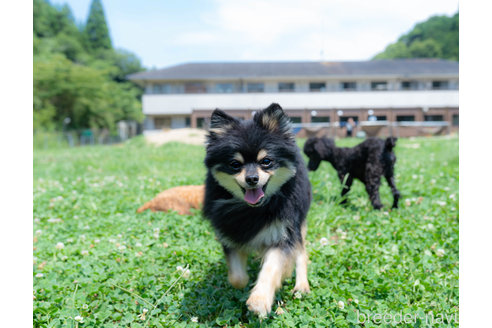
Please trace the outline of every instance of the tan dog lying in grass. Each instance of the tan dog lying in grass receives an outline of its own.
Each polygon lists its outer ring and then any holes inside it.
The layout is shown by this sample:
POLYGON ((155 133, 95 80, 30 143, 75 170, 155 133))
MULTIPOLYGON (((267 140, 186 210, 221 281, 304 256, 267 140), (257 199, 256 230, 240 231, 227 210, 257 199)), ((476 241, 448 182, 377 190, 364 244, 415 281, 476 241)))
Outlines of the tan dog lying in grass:
POLYGON ((162 211, 166 212, 170 210, 175 210, 179 215, 191 214, 190 211, 191 208, 199 209, 204 199, 204 185, 190 185, 186 186, 180 186, 168 189, 160 193, 153 199, 145 204, 137 210, 137 214, 149 209, 154 212, 157 211, 162 211))

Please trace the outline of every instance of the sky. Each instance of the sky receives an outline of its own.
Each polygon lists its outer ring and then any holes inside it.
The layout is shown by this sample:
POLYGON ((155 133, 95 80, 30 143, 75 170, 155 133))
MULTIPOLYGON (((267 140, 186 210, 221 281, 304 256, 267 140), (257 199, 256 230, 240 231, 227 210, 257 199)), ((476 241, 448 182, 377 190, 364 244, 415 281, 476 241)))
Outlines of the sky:
MULTIPOLYGON (((435 15, 453 15, 458 11, 459 5, 457 0, 307 0, 183 0, 179 1, 161 0, 102 0, 114 47, 126 49, 136 54, 146 68, 160 68, 187 62, 234 61, 306 61, 369 60, 404 33, 410 31, 415 24, 435 15)), ((91 0, 50 0, 57 5, 68 3, 77 22, 84 23, 88 14, 91 0)))

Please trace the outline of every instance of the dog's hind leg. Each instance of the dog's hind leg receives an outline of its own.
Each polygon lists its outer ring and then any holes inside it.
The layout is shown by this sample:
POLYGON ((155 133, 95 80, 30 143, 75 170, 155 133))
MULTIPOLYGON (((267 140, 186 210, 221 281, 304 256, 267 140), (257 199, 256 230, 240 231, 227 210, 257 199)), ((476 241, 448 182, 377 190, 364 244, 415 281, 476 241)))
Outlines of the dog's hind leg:
POLYGON ((228 279, 232 286, 239 289, 243 288, 248 284, 249 278, 247 272, 247 253, 239 250, 224 247, 224 251, 225 253, 228 266, 228 279))
POLYGON ((291 249, 285 249, 281 247, 275 247, 268 250, 265 254, 262 267, 259 274, 258 279, 246 303, 249 310, 262 317, 266 316, 271 310, 276 290, 280 287, 284 278, 291 274, 294 260, 295 251, 291 249))
POLYGON ((393 203, 392 208, 398 208, 398 202, 400 197, 400 193, 398 189, 396 187, 394 179, 394 176, 391 175, 391 176, 386 175, 385 177, 391 189, 393 196, 393 203))
POLYGON ((296 251, 296 283, 293 292, 299 291, 303 293, 309 293, 310 289, 308 280, 307 275, 307 268, 308 256, 305 247, 306 226, 306 222, 304 222, 301 228, 302 238, 302 244, 299 245, 296 251))
POLYGON ((373 208, 378 210, 382 208, 383 206, 380 200, 379 190, 380 184, 380 176, 374 176, 369 179, 367 179, 365 186, 371 202, 373 208))

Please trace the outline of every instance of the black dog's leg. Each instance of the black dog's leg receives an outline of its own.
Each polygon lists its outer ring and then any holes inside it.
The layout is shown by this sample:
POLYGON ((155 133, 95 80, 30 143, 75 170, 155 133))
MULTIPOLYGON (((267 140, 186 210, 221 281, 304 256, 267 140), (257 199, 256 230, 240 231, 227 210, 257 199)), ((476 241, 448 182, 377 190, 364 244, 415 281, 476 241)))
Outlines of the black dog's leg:
POLYGON ((372 178, 367 180, 365 185, 367 193, 368 193, 373 208, 378 210, 382 208, 383 206, 380 200, 379 192, 380 182, 380 176, 373 176, 372 178))
POLYGON ((400 193, 396 187, 394 179, 394 176, 385 176, 386 179, 390 187, 394 198, 392 208, 398 208, 398 202, 400 197, 400 193))
POLYGON ((340 204, 345 204, 347 203, 347 199, 345 196, 350 190, 353 180, 352 176, 345 174, 344 175, 340 174, 339 177, 340 180, 342 184, 342 188, 341 195, 342 200, 340 204))

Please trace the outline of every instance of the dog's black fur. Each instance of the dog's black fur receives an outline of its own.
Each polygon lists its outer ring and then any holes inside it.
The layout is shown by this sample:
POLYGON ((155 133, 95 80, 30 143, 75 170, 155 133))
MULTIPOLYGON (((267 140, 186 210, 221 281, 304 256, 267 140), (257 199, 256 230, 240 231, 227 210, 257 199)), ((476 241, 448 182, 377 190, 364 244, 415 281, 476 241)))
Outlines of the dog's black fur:
POLYGON ((252 239, 263 228, 276 219, 285 221, 288 226, 289 237, 281 242, 281 246, 288 247, 301 240, 300 228, 307 214, 311 199, 311 188, 304 161, 292 135, 288 118, 277 103, 256 114, 253 120, 240 121, 217 109, 213 112, 211 120, 211 129, 219 127, 229 126, 225 134, 220 136, 212 132, 208 136, 205 164, 208 169, 205 196, 203 207, 204 216, 209 219, 216 230, 231 241, 239 246, 243 245, 252 239), (250 206, 245 202, 235 198, 230 192, 219 184, 213 176, 211 170, 215 165, 220 165, 218 169, 228 174, 234 174, 233 169, 229 167, 229 162, 236 151, 242 153, 247 163, 255 161, 259 149, 267 149, 268 153, 274 158, 276 167, 295 166, 296 174, 281 187, 276 193, 262 202, 261 206, 255 207, 250 206), (264 115, 271 115, 272 113, 280 115, 279 130, 272 132, 262 125, 262 119, 264 115))
POLYGON ((353 148, 342 148, 336 147, 333 139, 325 138, 318 138, 314 137, 307 140, 304 146, 304 152, 309 158, 308 169, 313 171, 317 169, 322 160, 330 162, 335 169, 342 184, 345 182, 341 194, 343 198, 342 204, 346 202, 345 194, 350 190, 354 178, 358 179, 365 184, 366 189, 373 207, 378 210, 383 206, 380 200, 379 191, 381 180, 381 175, 385 177, 390 187, 394 198, 392 207, 397 209, 400 193, 396 187, 394 179, 394 166, 396 159, 393 149, 396 144, 397 138, 390 137, 385 140, 377 138, 369 138, 353 148))
MULTIPOLYGON (((290 121, 278 104, 273 104, 259 112, 250 120, 241 121, 217 109, 213 112, 207 142, 205 164, 207 168, 206 187, 203 208, 204 217, 210 221, 216 232, 218 239, 222 243, 226 257, 236 250, 259 251, 261 255, 273 248, 279 249, 286 254, 291 254, 300 245, 304 246, 302 231, 311 200, 311 188, 305 164, 290 128, 290 121), (265 195, 257 204, 251 204, 242 199, 240 190, 245 194, 245 188, 237 189, 236 180, 229 185, 221 181, 219 177, 237 177, 241 171, 259 168, 258 156, 263 149, 274 164, 265 171, 272 176, 263 188, 265 195), (270 226, 278 226, 286 233, 271 232, 276 236, 264 236, 260 245, 255 237, 261 232, 263 236, 270 226), (243 159, 242 168, 236 168, 230 164, 239 153, 243 159), (293 172, 282 178, 280 172, 293 172), (255 244, 251 245, 253 239, 255 244)), ((258 306, 253 299, 248 305, 255 313, 264 314, 263 308, 269 310, 268 305, 258 306)))

